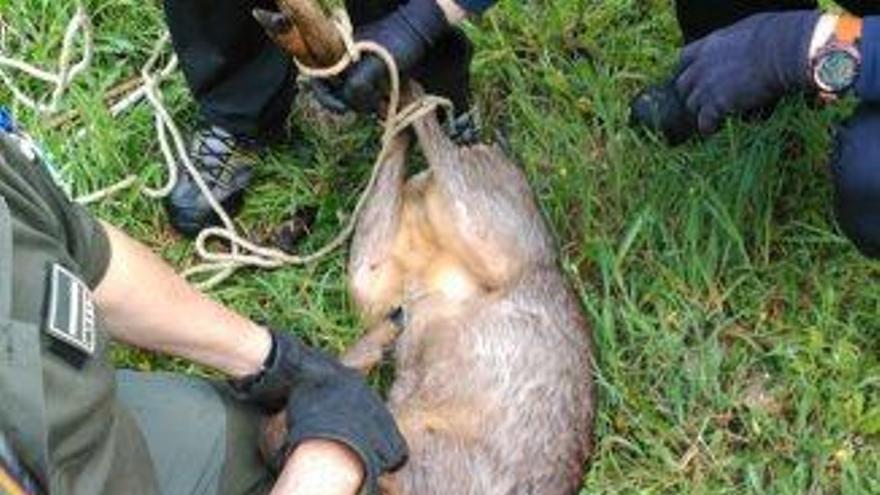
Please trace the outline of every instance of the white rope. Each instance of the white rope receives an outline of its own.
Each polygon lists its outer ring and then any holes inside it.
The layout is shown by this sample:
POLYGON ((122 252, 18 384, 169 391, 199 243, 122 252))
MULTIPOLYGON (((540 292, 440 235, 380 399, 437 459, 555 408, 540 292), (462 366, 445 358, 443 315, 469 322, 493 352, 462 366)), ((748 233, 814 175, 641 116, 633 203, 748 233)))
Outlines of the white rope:
MULTIPOLYGON (((146 82, 142 82, 142 84, 117 102, 110 109, 110 114, 115 117, 134 105, 146 96, 147 88, 146 82)), ((170 33, 166 30, 156 42, 147 61, 141 69, 141 75, 145 71, 152 71, 155 66, 158 62, 164 50, 170 43, 170 33)), ((164 67, 153 77, 156 81, 161 82, 168 78, 177 68, 178 64, 178 57, 173 53, 164 67)))
POLYGON ((94 50, 93 31, 91 23, 81 3, 78 3, 76 12, 66 28, 55 72, 51 72, 13 58, 0 54, 0 80, 8 87, 14 98, 22 104, 40 113, 47 114, 53 114, 58 111, 61 98, 68 89, 73 79, 82 72, 90 65, 94 50), (50 84, 54 86, 47 104, 30 96, 16 85, 11 75, 3 67, 23 72, 34 78, 50 84), (72 63, 73 52, 78 33, 82 33, 82 55, 76 63, 72 63))
MULTIPOLYGON (((338 63, 328 68, 317 69, 305 66, 295 60, 301 74, 307 77, 326 78, 338 75, 365 53, 373 53, 385 62, 390 76, 389 104, 384 124, 381 149, 376 159, 369 179, 344 227, 330 242, 309 255, 290 255, 278 249, 258 245, 240 235, 232 219, 217 200, 192 162, 179 129, 164 104, 159 86, 177 67, 177 57, 171 56, 163 68, 156 72, 155 67, 170 39, 167 32, 157 41, 149 58, 141 70, 142 83, 110 108, 111 115, 117 116, 145 97, 153 108, 156 134, 168 175, 164 185, 157 190, 141 185, 142 192, 152 198, 160 198, 168 195, 178 180, 176 164, 181 163, 220 220, 223 227, 211 227, 200 232, 195 241, 196 254, 205 262, 185 270, 183 276, 189 278, 206 276, 197 284, 205 290, 222 282, 240 268, 248 266, 271 269, 287 265, 304 265, 320 260, 342 246, 354 232, 362 208, 374 189, 380 168, 386 159, 394 138, 413 123, 441 106, 452 108, 448 100, 434 96, 425 96, 400 110, 400 82, 395 60, 383 46, 369 41, 354 41, 352 26, 345 11, 335 11, 333 20, 342 37, 347 52, 338 63), (208 246, 219 240, 229 245, 228 251, 212 251, 208 246)), ((49 105, 41 106, 19 91, 1 70, 0 76, 18 99, 28 106, 42 112, 55 111, 59 100, 74 77, 88 66, 93 49, 91 27, 87 17, 80 6, 66 33, 59 62, 59 74, 52 74, 22 62, 0 57, 0 63, 23 71, 37 78, 56 85, 49 105), (85 43, 84 56, 77 64, 70 65, 71 47, 78 29, 83 29, 85 43)), ((81 197, 76 200, 84 204, 98 201, 126 188, 141 184, 137 175, 131 175, 116 184, 81 197)))
POLYGON ((130 175, 113 185, 78 197, 74 200, 81 205, 88 205, 105 199, 121 191, 132 187, 138 183, 139 179, 136 175, 130 175))
MULTIPOLYGON (((94 34, 92 24, 82 4, 78 2, 76 12, 66 27, 55 72, 51 72, 15 58, 0 54, 0 78, 15 99, 26 107, 43 114, 50 115, 58 112, 62 97, 69 89, 74 78, 90 67, 94 52, 94 34), (36 79, 54 86, 47 104, 38 100, 19 88, 4 67, 22 72, 36 79), (72 63, 73 53, 77 38, 80 33, 82 38, 82 55, 76 63, 72 63)), ((117 183, 103 189, 78 197, 76 201, 82 204, 90 204, 104 199, 120 191, 137 185, 141 179, 136 175, 129 175, 117 183)), ((146 95, 146 85, 143 83, 111 106, 110 114, 115 117, 134 105, 146 95)), ((144 193, 150 197, 161 197, 168 194, 176 181, 177 176, 175 167, 169 167, 168 181, 161 189, 154 189, 144 186, 144 193)), ((167 31, 157 42, 145 67, 152 67, 156 62, 171 38, 167 31)), ((165 80, 176 68, 179 60, 173 55, 155 78, 165 80)), ((77 136, 83 135, 86 129, 81 129, 77 136)), ((6 29, 4 23, 3 33, 5 37, 6 29)), ((157 133, 163 128, 157 126, 157 133)))
MULTIPOLYGON (((231 218, 214 196, 197 169, 192 162, 180 132, 170 114, 163 104, 161 95, 157 87, 159 82, 150 72, 152 64, 148 63, 142 71, 142 77, 145 82, 145 93, 157 116, 157 135, 169 170, 176 170, 176 163, 182 163, 184 167, 221 221, 225 229, 235 233, 236 229, 231 218), (167 143, 170 134, 171 144, 167 143), (173 160, 175 154, 178 160, 173 160)), ((228 263, 211 263, 207 266, 201 264, 197 269, 184 272, 185 277, 203 273, 214 273, 211 277, 199 284, 206 288, 210 287, 224 280, 233 273, 236 267, 228 263)), ((175 184, 170 180, 175 172, 169 172, 169 179, 170 188, 166 185, 162 192, 169 191, 175 184)), ((236 256, 240 254, 239 247, 233 244, 229 255, 236 256)))
MULTIPOLYGON (((78 203, 86 205, 102 200, 125 189, 136 186, 140 186, 142 192, 148 197, 155 199, 163 198, 170 193, 177 181, 178 175, 174 160, 174 156, 167 141, 166 134, 166 127, 159 114, 155 112, 154 123, 167 174, 166 184, 159 188, 152 188, 142 184, 139 176, 135 174, 129 175, 117 183, 102 189, 77 198, 78 203)), ((141 83, 109 108, 111 116, 116 117, 142 100, 148 94, 148 87, 155 88, 175 71, 179 62, 175 54, 171 56, 165 66, 154 75, 149 74, 159 61, 163 52, 170 42, 170 34, 166 31, 155 43, 148 59, 141 69, 141 83), (147 73, 148 78, 143 75, 147 73)), ((87 129, 83 128, 77 133, 78 137, 83 135, 87 129)))
MULTIPOLYGON (((390 93, 382 140, 382 147, 374 163, 369 181, 359 197, 354 209, 341 231, 323 247, 308 255, 291 255, 276 248, 270 248, 258 245, 241 236, 230 222, 223 221, 225 227, 213 227, 202 230, 197 237, 195 245, 198 255, 208 263, 188 269, 183 275, 188 276, 216 271, 216 275, 200 285, 207 287, 220 282, 237 269, 246 266, 272 269, 287 265, 305 265, 322 259, 343 245, 352 236, 364 204, 374 189, 380 167, 385 161, 394 138, 413 123, 441 106, 452 108, 448 100, 434 96, 426 96, 399 110, 400 92, 400 79, 394 58, 382 45, 369 41, 354 41, 352 26, 346 13, 342 10, 334 12, 334 23, 342 37, 347 52, 339 62, 328 68, 317 69, 306 66, 295 60, 301 74, 307 77, 326 78, 338 75, 365 53, 373 53, 383 60, 390 75, 390 93), (211 251, 208 246, 211 240, 222 240, 232 248, 226 252, 211 251)), ((203 194, 210 198, 210 191, 200 185, 203 194)), ((215 201, 211 201, 212 207, 220 215, 222 210, 214 207, 215 201)))

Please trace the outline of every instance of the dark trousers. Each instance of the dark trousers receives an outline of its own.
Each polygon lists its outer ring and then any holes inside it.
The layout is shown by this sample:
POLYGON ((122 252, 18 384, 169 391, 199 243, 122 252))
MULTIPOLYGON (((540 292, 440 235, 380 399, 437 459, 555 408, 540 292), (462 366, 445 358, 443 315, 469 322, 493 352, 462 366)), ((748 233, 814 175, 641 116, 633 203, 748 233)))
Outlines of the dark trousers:
MULTIPOLYGON (((296 68, 289 59, 263 32, 251 15, 253 7, 276 10, 275 0, 164 0, 165 15, 182 70, 192 94, 198 104, 201 118, 207 123, 223 127, 234 133, 258 137, 270 135, 281 129, 286 121, 295 93, 296 68)), ((471 45, 462 32, 455 30, 433 46, 428 57, 412 74, 429 92, 449 97, 458 109, 465 110, 468 106, 471 45)), ((354 25, 358 26, 379 19, 397 7, 401 0, 347 0, 347 6, 354 25)))
POLYGON ((880 258, 880 106, 862 104, 848 120, 838 128, 835 147, 831 159, 831 168, 836 194, 835 202, 837 219, 843 231, 863 254, 872 258, 880 258))
MULTIPOLYGON (((863 104, 846 123, 838 128, 837 143, 831 159, 831 167, 836 193, 836 216, 843 231, 866 256, 880 258, 880 106, 863 104)), ((817 8, 814 0, 732 0, 676 0, 677 15, 686 43, 698 39, 717 29, 734 23, 738 20, 758 12, 817 8)), ((837 0, 840 5, 856 15, 880 15, 880 2, 864 0, 837 0)))
POLYGON ((161 493, 165 494, 222 495, 261 495, 270 492, 274 478, 259 452, 260 426, 263 418, 260 413, 232 398, 225 385, 187 376, 164 373, 145 373, 122 370, 116 372, 118 399, 135 421, 144 438, 161 493))
MULTIPOLYGON (((734 23, 738 20, 759 12, 806 9, 817 9, 817 2, 813 0, 676 0, 676 13, 686 42, 693 41, 702 37, 714 30, 734 23)), ((856 15, 866 15, 880 13, 880 4, 872 0, 840 0, 836 2, 856 15)))

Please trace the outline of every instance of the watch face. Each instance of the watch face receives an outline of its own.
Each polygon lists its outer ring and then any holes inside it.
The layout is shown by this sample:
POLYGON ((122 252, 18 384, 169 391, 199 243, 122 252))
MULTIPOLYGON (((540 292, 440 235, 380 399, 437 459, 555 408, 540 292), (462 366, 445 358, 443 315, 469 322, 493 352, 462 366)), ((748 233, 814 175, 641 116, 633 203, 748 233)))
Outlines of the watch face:
POLYGON ((829 51, 820 58, 816 67, 815 79, 822 90, 833 93, 840 93, 850 88, 854 83, 858 75, 859 67, 859 60, 855 55, 843 49, 829 51))

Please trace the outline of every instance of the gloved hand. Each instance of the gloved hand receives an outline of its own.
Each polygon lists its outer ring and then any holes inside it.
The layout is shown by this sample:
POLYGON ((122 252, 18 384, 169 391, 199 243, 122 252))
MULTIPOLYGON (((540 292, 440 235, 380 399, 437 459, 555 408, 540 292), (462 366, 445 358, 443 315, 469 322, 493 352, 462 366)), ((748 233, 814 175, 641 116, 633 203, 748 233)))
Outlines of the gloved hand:
POLYGON ((727 28, 718 31, 685 47, 681 56, 681 71, 676 83, 677 90, 685 101, 689 110, 697 116, 699 131, 705 135, 715 133, 725 116, 745 112, 769 105, 789 91, 807 88, 813 83, 809 73, 809 46, 820 15, 819 11, 794 11, 783 13, 764 13, 751 16, 727 28))
POLYGON ((377 478, 384 472, 396 469, 404 463, 408 454, 406 443, 390 413, 380 398, 357 373, 319 351, 306 346, 296 338, 280 332, 272 331, 273 345, 264 370, 259 374, 231 383, 233 390, 240 399, 264 408, 268 412, 276 412, 286 405, 287 427, 287 442, 284 449, 285 457, 304 441, 310 439, 325 439, 341 442, 353 450, 364 463, 366 493, 378 493, 377 478))
MULTIPOLYGON (((355 32, 355 39, 372 41, 386 48, 394 59, 401 74, 406 74, 420 62, 432 44, 451 28, 444 13, 435 0, 410 0, 385 17, 359 28, 355 32)), ((339 93, 342 100, 351 108, 359 112, 366 113, 378 110, 379 104, 387 94, 390 82, 388 72, 384 62, 377 55, 367 54, 345 72, 339 93)))

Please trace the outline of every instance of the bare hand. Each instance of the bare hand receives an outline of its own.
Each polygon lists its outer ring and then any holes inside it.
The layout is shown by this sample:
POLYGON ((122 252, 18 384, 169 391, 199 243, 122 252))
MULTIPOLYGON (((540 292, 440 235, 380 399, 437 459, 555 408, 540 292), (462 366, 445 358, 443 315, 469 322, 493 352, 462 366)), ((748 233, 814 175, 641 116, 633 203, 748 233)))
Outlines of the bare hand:
POLYGON ((334 441, 316 439, 305 441, 296 448, 289 458, 270 495, 356 495, 363 481, 364 475, 362 463, 354 452, 342 444, 334 441))

